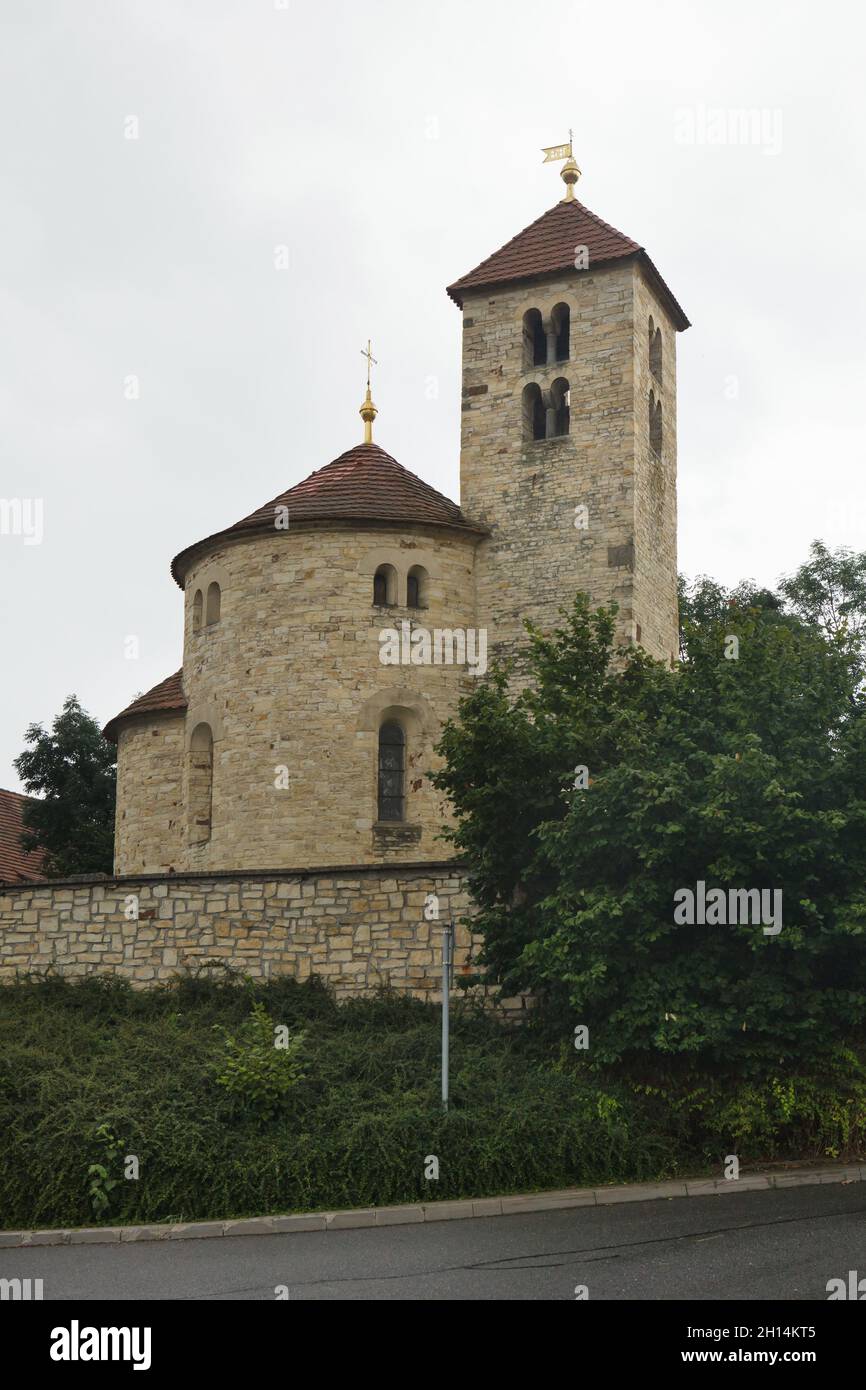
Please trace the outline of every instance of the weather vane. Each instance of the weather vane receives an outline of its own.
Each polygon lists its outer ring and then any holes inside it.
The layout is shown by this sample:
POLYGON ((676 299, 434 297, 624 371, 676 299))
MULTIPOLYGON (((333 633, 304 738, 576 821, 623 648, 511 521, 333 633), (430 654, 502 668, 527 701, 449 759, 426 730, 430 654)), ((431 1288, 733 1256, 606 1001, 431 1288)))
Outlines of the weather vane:
POLYGON ((378 412, 371 398, 371 365, 379 362, 373 357, 371 349, 371 342, 368 338, 367 349, 360 352, 367 360, 367 383, 366 396, 359 412, 364 422, 365 430, 364 443, 372 443, 372 426, 378 412))
POLYGON ((567 189, 565 197, 562 201, 575 201, 574 186, 581 175, 581 171, 574 160, 572 151, 573 131, 569 128, 569 142, 545 148, 541 151, 545 157, 543 162, 565 161, 560 173, 567 189))

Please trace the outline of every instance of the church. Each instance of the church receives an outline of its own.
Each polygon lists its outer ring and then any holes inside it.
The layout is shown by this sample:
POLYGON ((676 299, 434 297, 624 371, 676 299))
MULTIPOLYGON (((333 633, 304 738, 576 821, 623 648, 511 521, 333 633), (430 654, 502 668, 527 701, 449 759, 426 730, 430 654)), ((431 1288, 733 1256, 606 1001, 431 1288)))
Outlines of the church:
POLYGON ((639 643, 652 657, 674 662, 678 650, 676 526, 676 335, 690 323, 644 248, 588 210, 574 195, 580 171, 566 146, 565 197, 446 291, 462 315, 462 413, 459 504, 437 492, 373 439, 376 414, 368 371, 362 439, 303 480, 217 533, 192 542, 170 564, 184 603, 183 666, 108 722, 104 735, 117 742, 116 876, 434 864, 446 856, 441 834, 449 809, 428 779, 441 726, 483 672, 477 657, 508 657, 523 638, 525 618, 548 630, 581 589, 596 603, 618 602, 619 641, 639 643), (386 632, 402 638, 387 661, 382 656, 386 632))

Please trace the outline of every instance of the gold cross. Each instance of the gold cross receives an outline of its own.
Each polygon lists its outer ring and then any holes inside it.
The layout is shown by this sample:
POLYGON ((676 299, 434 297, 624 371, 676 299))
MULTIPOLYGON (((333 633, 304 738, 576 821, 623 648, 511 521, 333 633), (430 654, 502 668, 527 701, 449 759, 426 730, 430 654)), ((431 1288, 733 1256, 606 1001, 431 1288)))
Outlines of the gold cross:
POLYGON ((369 391, 370 385, 370 374, 371 364, 375 364, 378 365, 378 361, 373 356, 371 350, 371 342, 368 338, 367 350, 361 350, 361 354, 367 358, 367 386, 369 391))

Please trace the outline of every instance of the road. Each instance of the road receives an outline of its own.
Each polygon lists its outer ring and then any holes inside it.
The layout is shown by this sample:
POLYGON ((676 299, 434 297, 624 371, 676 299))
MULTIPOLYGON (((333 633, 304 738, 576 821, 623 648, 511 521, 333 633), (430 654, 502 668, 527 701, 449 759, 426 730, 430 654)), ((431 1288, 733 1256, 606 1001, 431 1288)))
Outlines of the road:
POLYGON ((482 1219, 285 1235, 0 1250, 0 1277, 43 1278, 45 1300, 273 1300, 277 1286, 285 1286, 291 1300, 574 1300, 576 1286, 585 1284, 590 1300, 827 1300, 826 1282, 855 1270, 866 1277, 866 1182, 641 1202, 482 1219))

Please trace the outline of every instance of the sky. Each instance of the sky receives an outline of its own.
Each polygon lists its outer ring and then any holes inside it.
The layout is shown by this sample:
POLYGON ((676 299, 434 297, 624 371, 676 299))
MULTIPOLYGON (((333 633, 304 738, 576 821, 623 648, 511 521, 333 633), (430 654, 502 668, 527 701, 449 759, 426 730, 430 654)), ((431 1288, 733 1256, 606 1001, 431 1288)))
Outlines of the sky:
POLYGON ((442 492, 459 498, 460 315, 444 289, 560 199, 563 185, 539 151, 573 136, 581 202, 646 248, 694 325, 678 338, 679 569, 770 585, 805 559, 811 539, 866 549, 866 433, 863 416, 866 181, 862 7, 830 0, 818 9, 799 0, 574 3, 330 0, 3 0, 0 17, 0 509, 0 568, 0 787, 21 788, 13 764, 31 722, 49 724, 71 692, 101 723, 181 665, 183 600, 168 571, 173 554, 244 516, 360 440, 366 340, 373 339, 377 443, 442 492))

